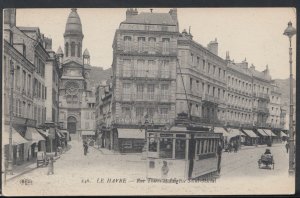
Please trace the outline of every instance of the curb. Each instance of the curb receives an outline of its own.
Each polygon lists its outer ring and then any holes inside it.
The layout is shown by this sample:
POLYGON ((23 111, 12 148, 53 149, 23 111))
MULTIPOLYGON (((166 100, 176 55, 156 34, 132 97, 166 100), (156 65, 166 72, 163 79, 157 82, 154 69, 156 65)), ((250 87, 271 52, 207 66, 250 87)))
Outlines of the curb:
MULTIPOLYGON (((6 182, 10 181, 17 178, 18 177, 19 177, 32 171, 39 168, 40 167, 36 167, 35 165, 35 167, 28 170, 22 172, 13 176, 8 179, 6 179, 6 182)), ((60 159, 60 156, 56 157, 54 159, 55 162, 57 159, 60 159)))

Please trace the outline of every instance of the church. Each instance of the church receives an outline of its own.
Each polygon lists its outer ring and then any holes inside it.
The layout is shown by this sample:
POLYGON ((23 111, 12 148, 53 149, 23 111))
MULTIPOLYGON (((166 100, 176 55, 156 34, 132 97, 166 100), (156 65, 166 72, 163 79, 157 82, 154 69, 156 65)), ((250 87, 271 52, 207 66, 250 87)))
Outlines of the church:
POLYGON ((56 54, 59 58, 61 74, 59 90, 59 107, 60 111, 59 118, 62 127, 67 129, 70 133, 72 139, 76 139, 81 138, 85 135, 90 136, 94 135, 95 127, 95 97, 93 89, 90 85, 90 73, 91 69, 90 62, 90 55, 86 48, 82 54, 83 38, 84 38, 81 21, 76 8, 72 8, 67 20, 64 35, 64 52, 60 46, 56 54))

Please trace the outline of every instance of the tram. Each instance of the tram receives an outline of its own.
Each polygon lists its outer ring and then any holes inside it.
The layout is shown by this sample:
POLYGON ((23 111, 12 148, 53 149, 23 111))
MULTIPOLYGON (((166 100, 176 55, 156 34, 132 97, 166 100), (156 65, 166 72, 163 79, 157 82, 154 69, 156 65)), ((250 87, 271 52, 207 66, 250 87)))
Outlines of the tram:
POLYGON ((223 135, 222 133, 215 133, 209 130, 209 128, 199 127, 173 127, 169 130, 147 130, 147 178, 155 178, 166 179, 170 178, 183 179, 191 179, 210 178, 215 176, 218 170, 218 164, 217 149, 223 135))

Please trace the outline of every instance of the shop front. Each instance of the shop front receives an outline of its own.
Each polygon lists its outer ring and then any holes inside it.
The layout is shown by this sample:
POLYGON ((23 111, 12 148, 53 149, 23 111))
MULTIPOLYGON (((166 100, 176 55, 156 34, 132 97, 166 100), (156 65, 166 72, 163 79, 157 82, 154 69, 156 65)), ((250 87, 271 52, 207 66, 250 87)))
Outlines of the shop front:
MULTIPOLYGON (((26 159, 25 152, 25 146, 29 144, 28 140, 27 140, 21 136, 19 132, 17 132, 15 128, 12 128, 12 157, 13 165, 19 165, 23 163, 26 159)), ((8 125, 4 125, 2 132, 2 144, 4 147, 4 157, 7 161, 8 160, 9 150, 9 127, 8 125)))
POLYGON ((249 146, 256 145, 257 145, 259 136, 258 136, 251 130, 242 129, 242 132, 246 135, 245 140, 245 145, 249 146))
POLYGON ((268 134, 265 133, 263 129, 258 129, 256 130, 259 136, 259 144, 267 144, 269 140, 268 134))
POLYGON ((25 137, 28 141, 29 143, 27 149, 28 149, 27 156, 27 160, 31 160, 36 158, 37 156, 37 152, 41 151, 46 152, 46 140, 37 130, 37 129, 31 127, 27 127, 26 134, 25 132, 25 137))
POLYGON ((266 134, 268 135, 269 139, 270 142, 273 143, 279 142, 279 140, 280 138, 269 129, 263 129, 266 134))
POLYGON ((119 128, 115 130, 114 131, 114 150, 116 150, 122 153, 141 153, 145 144, 145 130, 135 129, 123 128, 119 128))

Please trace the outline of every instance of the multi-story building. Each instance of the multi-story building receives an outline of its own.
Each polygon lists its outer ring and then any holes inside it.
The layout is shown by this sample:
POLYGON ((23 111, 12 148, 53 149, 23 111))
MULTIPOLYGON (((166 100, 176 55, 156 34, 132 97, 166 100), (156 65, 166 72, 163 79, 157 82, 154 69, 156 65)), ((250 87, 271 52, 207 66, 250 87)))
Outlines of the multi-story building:
POLYGON ((227 67, 226 83, 227 85, 227 113, 226 118, 227 126, 233 126, 237 127, 248 126, 253 126, 252 101, 253 98, 252 93, 252 74, 249 70, 246 60, 240 63, 234 63, 232 60, 231 62, 228 51, 226 55, 227 67))
POLYGON ((45 64, 49 56, 45 48, 45 37, 40 33, 39 28, 31 27, 16 27, 16 9, 6 9, 4 12, 4 39, 3 74, 3 88, 4 92, 3 97, 4 104, 3 108, 4 122, 3 138, 5 147, 4 148, 6 155, 8 152, 8 133, 9 129, 8 125, 10 121, 8 108, 10 104, 10 80, 11 76, 10 69, 12 66, 14 70, 13 102, 13 118, 12 122, 13 126, 13 163, 17 164, 36 157, 37 151, 45 151, 45 138, 41 136, 36 127, 44 123, 46 114, 45 107, 46 92, 45 83, 45 64))
POLYGON ((217 40, 209 42, 207 49, 192 39, 192 35, 184 30, 178 39, 178 48, 177 77, 176 102, 176 111, 177 115, 181 113, 187 113, 193 121, 204 124, 213 124, 218 125, 225 121, 226 105, 226 62, 218 56, 218 44, 217 40))
MULTIPOLYGON (((121 23, 115 34, 113 45, 113 61, 112 65, 113 73, 112 85, 113 83, 112 112, 114 124, 124 127, 138 127, 140 123, 144 124, 145 120, 147 120, 154 125, 164 125, 171 122, 175 117, 175 102, 176 82, 177 48, 178 27, 177 14, 177 9, 171 9, 169 13, 140 13, 135 9, 128 9, 126 12, 126 20, 121 23)), ((127 141, 126 145, 134 145, 134 143, 127 141)), ((143 141, 136 147, 142 147, 143 141)), ((119 138, 122 132, 119 129, 119 138)), ((116 149, 121 148, 116 144, 116 149)), ((136 133, 140 133, 137 128, 136 133)), ((127 137, 131 139, 136 137, 127 137)))
POLYGON ((269 110, 270 114, 268 118, 267 123, 268 127, 275 128, 282 128, 285 126, 283 125, 282 124, 281 118, 283 115, 284 111, 282 111, 281 106, 282 106, 281 101, 281 94, 279 89, 277 85, 275 84, 271 84, 270 100, 269 106, 269 110))
POLYGON ((45 48, 49 55, 49 57, 47 60, 45 67, 45 73, 48 75, 45 75, 46 96, 47 96, 45 101, 46 113, 46 123, 52 123, 59 124, 58 121, 58 107, 58 89, 60 76, 59 63, 59 58, 52 49, 52 40, 48 38, 45 38, 45 48))
POLYGON ((60 60, 61 70, 61 75, 59 87, 59 121, 63 128, 67 128, 72 138, 78 139, 82 135, 93 135, 95 127, 94 109, 95 103, 95 97, 92 89, 89 84, 90 70, 90 56, 88 51, 86 50, 82 54, 82 47, 83 37, 81 20, 77 12, 77 9, 73 8, 70 13, 67 20, 64 36, 64 54, 59 48, 58 55, 60 60))

